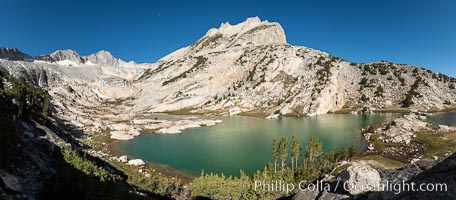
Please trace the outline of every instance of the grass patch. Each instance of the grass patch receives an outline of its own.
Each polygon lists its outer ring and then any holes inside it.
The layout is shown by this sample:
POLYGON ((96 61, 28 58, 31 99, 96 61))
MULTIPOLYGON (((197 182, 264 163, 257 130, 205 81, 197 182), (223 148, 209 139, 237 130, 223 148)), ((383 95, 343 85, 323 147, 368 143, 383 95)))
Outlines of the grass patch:
POLYGON ((129 101, 131 101, 135 99, 132 97, 127 97, 129 98, 119 99, 121 98, 111 99, 104 101, 102 105, 105 106, 109 106, 107 107, 114 106, 118 106, 126 104, 129 101))
POLYGON ((171 115, 203 115, 200 113, 195 113, 191 112, 191 111, 195 110, 191 108, 186 108, 182 109, 173 111, 170 111, 160 112, 163 113, 171 115))
POLYGON ((400 143, 396 143, 390 142, 386 143, 379 139, 378 140, 378 135, 374 134, 371 137, 370 142, 373 146, 376 151, 381 152, 386 148, 384 147, 397 147, 403 145, 400 143))
POLYGON ((151 177, 147 177, 143 174, 138 171, 138 167, 129 165, 116 161, 111 161, 108 163, 128 176, 127 182, 132 185, 136 186, 138 189, 162 195, 169 194, 177 194, 181 184, 178 179, 173 180, 160 177, 156 172, 155 173, 151 164, 149 164, 145 167, 149 173, 151 177))
POLYGON ((149 134, 158 133, 156 132, 160 129, 143 129, 139 131, 141 134, 149 134))
POLYGON ((402 162, 390 159, 377 154, 363 154, 365 155, 361 155, 354 158, 354 160, 360 161, 362 160, 366 161, 370 164, 375 168, 390 168, 388 169, 398 168, 406 166, 406 163, 402 163, 402 162))
POLYGON ((333 175, 335 176, 339 174, 344 170, 346 169, 353 164, 350 163, 347 163, 347 164, 342 165, 335 168, 331 174, 332 175, 333 175))
POLYGON ((411 112, 407 109, 399 108, 397 109, 379 109, 372 112, 377 113, 396 113, 407 114, 411 112))
POLYGON ((267 117, 268 115, 266 113, 260 112, 243 112, 238 115, 242 116, 255 117, 259 118, 263 118, 263 119, 267 117))
POLYGON ((342 109, 337 111, 336 111, 332 114, 349 114, 353 111, 357 111, 354 109, 342 109))
POLYGON ((202 56, 198 56, 197 58, 196 56, 197 61, 190 69, 184 72, 177 76, 163 82, 162 85, 163 86, 167 85, 168 84, 176 81, 182 78, 185 78, 190 74, 196 71, 205 66, 206 63, 208 59, 202 56))
POLYGON ((411 140, 413 141, 424 144, 424 148, 423 157, 426 158, 432 158, 433 156, 437 156, 440 158, 444 156, 448 153, 452 153, 455 152, 456 148, 456 141, 452 140, 450 140, 443 138, 440 134, 428 133, 418 133, 416 137, 411 140))
POLYGON ((95 134, 92 136, 92 140, 95 142, 90 146, 95 150, 101 150, 106 147, 106 145, 111 143, 115 141, 115 140, 110 138, 110 134, 95 134))
POLYGON ((456 106, 453 106, 455 107, 451 107, 442 109, 432 109, 427 111, 427 112, 432 113, 447 112, 451 112, 456 111, 456 106))

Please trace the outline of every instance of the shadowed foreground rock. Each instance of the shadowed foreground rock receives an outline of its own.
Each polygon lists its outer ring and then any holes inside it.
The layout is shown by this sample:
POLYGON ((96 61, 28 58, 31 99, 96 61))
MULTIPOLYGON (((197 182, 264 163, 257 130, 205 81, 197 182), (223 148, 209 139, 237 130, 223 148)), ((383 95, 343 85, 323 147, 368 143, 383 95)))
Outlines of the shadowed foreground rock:
MULTIPOLYGON (((396 170, 382 172, 381 175, 383 185, 387 180, 391 183, 400 183, 404 180, 406 184, 415 183, 415 185, 426 184, 433 184, 437 183, 446 184, 447 191, 435 191, 431 192, 427 191, 403 191, 398 194, 394 194, 394 191, 376 192, 358 193, 355 195, 349 195, 339 191, 337 193, 304 190, 299 192, 290 199, 296 200, 325 200, 348 199, 354 199, 369 200, 373 199, 377 200, 416 199, 430 200, 437 199, 441 200, 452 199, 456 199, 456 154, 454 154, 432 167, 428 166, 433 163, 427 162, 418 162, 396 170)), ((368 177, 367 174, 360 174, 363 170, 355 170, 360 177, 368 177)), ((352 170, 347 169, 347 173, 352 170)), ((350 174, 355 176, 355 172, 350 174)))

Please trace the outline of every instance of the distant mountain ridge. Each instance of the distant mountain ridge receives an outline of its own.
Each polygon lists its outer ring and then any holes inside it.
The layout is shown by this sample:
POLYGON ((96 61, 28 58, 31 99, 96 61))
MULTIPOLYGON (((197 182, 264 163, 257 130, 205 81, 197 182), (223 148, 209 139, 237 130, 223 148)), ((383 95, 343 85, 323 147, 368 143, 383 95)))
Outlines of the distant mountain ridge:
POLYGON ((34 61, 59 62, 64 65, 73 65, 90 64, 94 64, 110 66, 119 66, 120 63, 125 62, 120 59, 114 57, 110 52, 103 50, 94 53, 87 56, 83 56, 79 55, 76 51, 70 49, 64 50, 58 50, 48 55, 31 56, 15 48, 4 48, 0 47, 0 58, 9 60, 14 61, 34 61))

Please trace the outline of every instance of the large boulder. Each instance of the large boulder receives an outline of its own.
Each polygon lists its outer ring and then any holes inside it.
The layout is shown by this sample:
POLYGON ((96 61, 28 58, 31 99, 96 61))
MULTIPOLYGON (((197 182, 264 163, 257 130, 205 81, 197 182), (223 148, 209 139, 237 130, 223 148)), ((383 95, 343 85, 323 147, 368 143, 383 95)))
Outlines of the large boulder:
POLYGON ((324 191, 320 192, 319 190, 311 190, 305 189, 300 191, 292 197, 292 200, 335 200, 350 199, 350 197, 346 195, 342 194, 327 192, 329 191, 324 191))
POLYGON ((122 156, 120 156, 118 160, 123 163, 127 163, 128 161, 128 156, 124 155, 122 156))
POLYGON ((312 200, 317 199, 318 195, 319 195, 319 191, 317 190, 309 190, 305 189, 300 191, 292 197, 292 200, 312 200))
POLYGON ((16 192, 20 192, 23 190, 20 180, 17 176, 10 174, 2 170, 0 170, 0 177, 2 182, 6 189, 16 192))
POLYGON ((327 191, 323 191, 318 199, 319 200, 344 200, 349 199, 351 198, 347 195, 334 193, 331 193, 327 191))
POLYGON ((135 159, 128 161, 128 164, 131 165, 140 166, 145 165, 145 162, 141 159, 135 159))
POLYGON ((367 164, 363 162, 358 162, 353 164, 345 170, 340 174, 339 178, 344 184, 344 189, 348 191, 350 194, 355 195, 364 193, 370 191, 378 191, 382 188, 379 188, 381 179, 380 175, 377 170, 374 169, 367 164))

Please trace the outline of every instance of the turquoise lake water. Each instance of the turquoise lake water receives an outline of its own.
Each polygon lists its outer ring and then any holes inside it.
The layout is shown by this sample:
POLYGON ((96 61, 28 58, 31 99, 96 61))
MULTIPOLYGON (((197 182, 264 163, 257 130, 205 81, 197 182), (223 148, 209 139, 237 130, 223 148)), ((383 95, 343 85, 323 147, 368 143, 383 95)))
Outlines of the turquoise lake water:
POLYGON ((252 174, 257 170, 262 170, 267 163, 272 161, 271 144, 273 139, 279 139, 283 136, 288 136, 290 141, 292 136, 297 137, 301 142, 303 150, 310 136, 315 136, 322 141, 324 151, 337 150, 344 147, 355 145, 360 149, 366 148, 362 137, 360 129, 371 124, 394 119, 398 114, 345 115, 341 114, 328 114, 315 117, 286 117, 276 120, 267 120, 258 118, 241 116, 227 117, 216 117, 212 119, 220 119, 224 122, 215 126, 187 129, 179 134, 143 134, 133 140, 116 143, 113 147, 116 151, 134 158, 140 158, 146 161, 170 167, 185 174, 196 176, 200 174, 202 170, 206 172, 224 173, 226 175, 239 175, 239 170, 243 169, 247 174, 252 174))
POLYGON ((439 113, 435 114, 427 119, 428 122, 436 125, 442 124, 440 125, 455 126, 456 126, 456 112, 449 112, 445 113, 439 113))

